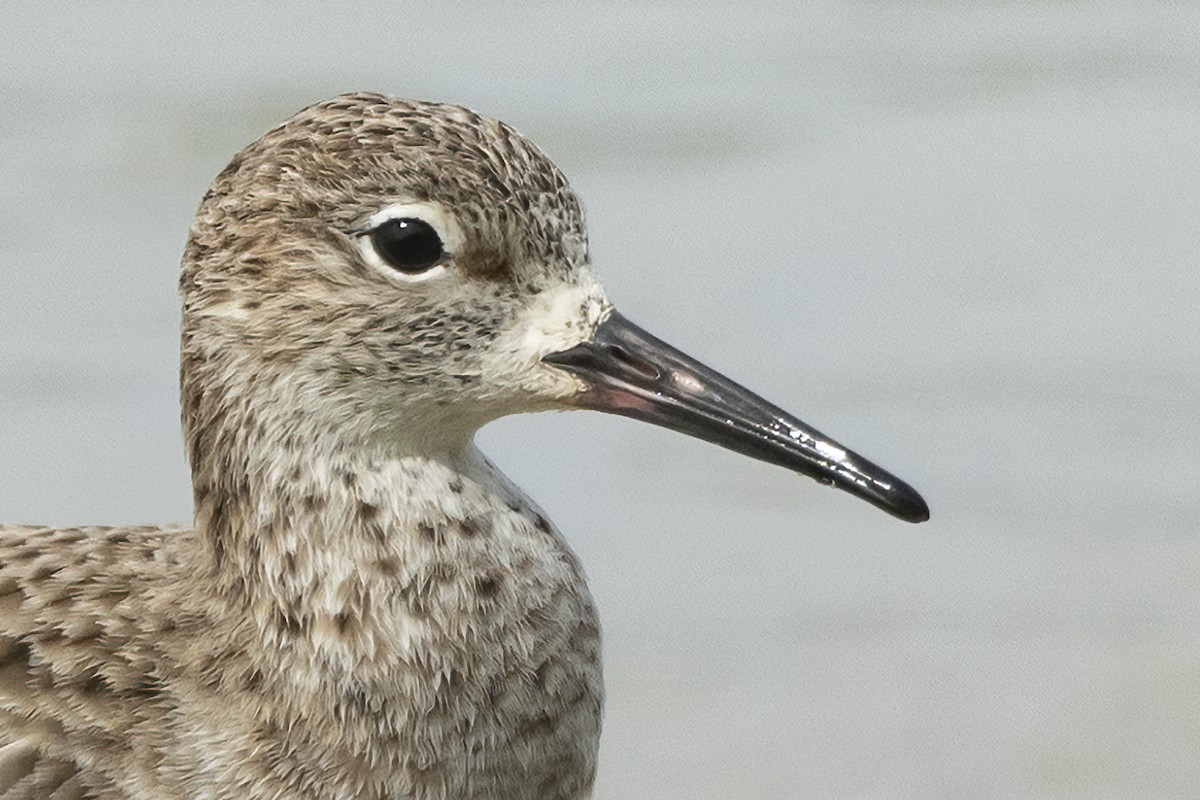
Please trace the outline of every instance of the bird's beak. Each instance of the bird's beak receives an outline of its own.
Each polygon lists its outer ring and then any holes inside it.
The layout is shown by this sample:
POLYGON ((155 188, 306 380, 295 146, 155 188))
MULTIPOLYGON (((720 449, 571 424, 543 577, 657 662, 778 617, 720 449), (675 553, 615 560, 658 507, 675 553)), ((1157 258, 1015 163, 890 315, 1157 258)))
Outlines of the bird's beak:
POLYGON ((614 311, 597 327, 593 336, 575 347, 545 356, 543 361, 575 374, 586 387, 568 402, 581 407, 618 414, 664 426, 795 471, 844 490, 907 522, 920 522, 929 519, 928 505, 912 487, 725 377, 639 328, 614 311))

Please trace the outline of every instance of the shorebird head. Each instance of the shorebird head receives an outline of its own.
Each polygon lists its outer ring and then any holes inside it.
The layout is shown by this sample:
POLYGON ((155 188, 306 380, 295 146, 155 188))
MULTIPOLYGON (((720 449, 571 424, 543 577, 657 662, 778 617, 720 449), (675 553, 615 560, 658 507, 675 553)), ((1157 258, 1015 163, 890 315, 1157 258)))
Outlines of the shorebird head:
POLYGON ((535 147, 505 124, 457 106, 353 93, 310 106, 242 151, 217 178, 203 200, 190 233, 181 283, 184 308, 182 377, 185 433, 194 472, 216 452, 243 463, 257 448, 304 448, 314 453, 366 447, 381 454, 432 454, 464 448, 480 425, 505 414, 571 407, 595 408, 665 425, 840 486, 906 520, 928 517, 923 501, 909 486, 626 321, 614 311, 590 269, 582 210, 562 173, 535 147))

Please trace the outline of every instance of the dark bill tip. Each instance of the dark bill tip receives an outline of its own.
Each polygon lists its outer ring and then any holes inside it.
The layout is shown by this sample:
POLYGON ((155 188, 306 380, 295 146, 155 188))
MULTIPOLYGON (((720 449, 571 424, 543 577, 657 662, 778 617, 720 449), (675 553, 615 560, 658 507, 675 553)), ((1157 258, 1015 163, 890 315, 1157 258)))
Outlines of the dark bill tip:
POLYGON ((720 374, 656 338, 614 311, 598 326, 592 338, 572 348, 545 356, 543 361, 576 374, 586 388, 571 401, 578 406, 626 416, 666 427, 798 472, 848 492, 907 522, 923 522, 931 516, 926 502, 911 486, 720 374))

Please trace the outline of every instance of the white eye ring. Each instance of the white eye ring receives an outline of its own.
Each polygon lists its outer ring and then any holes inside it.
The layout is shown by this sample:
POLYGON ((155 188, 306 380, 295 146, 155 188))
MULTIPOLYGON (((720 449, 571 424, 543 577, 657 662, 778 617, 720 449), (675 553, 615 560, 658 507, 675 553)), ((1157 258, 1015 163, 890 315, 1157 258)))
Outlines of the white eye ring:
POLYGON ((447 263, 461 248, 463 241, 461 230, 452 215, 438 203, 428 202, 401 202, 387 205, 370 216, 362 227, 354 232, 359 250, 368 264, 390 279, 407 283, 420 282, 438 278, 447 274, 447 263), (442 242, 443 259, 440 263, 418 272, 406 272, 388 263, 378 251, 372 233, 391 220, 415 220, 430 226, 442 242))

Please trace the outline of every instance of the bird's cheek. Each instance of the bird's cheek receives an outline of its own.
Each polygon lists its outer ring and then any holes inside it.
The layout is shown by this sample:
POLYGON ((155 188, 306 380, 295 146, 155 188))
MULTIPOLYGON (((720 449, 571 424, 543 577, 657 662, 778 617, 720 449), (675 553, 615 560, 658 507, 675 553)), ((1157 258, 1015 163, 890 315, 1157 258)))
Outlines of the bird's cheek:
POLYGON ((581 383, 573 376, 551 368, 541 362, 539 353, 542 348, 519 347, 494 347, 483 357, 481 365, 481 382, 487 394, 494 398, 502 398, 510 406, 508 413, 543 410, 557 407, 583 389, 581 383))

